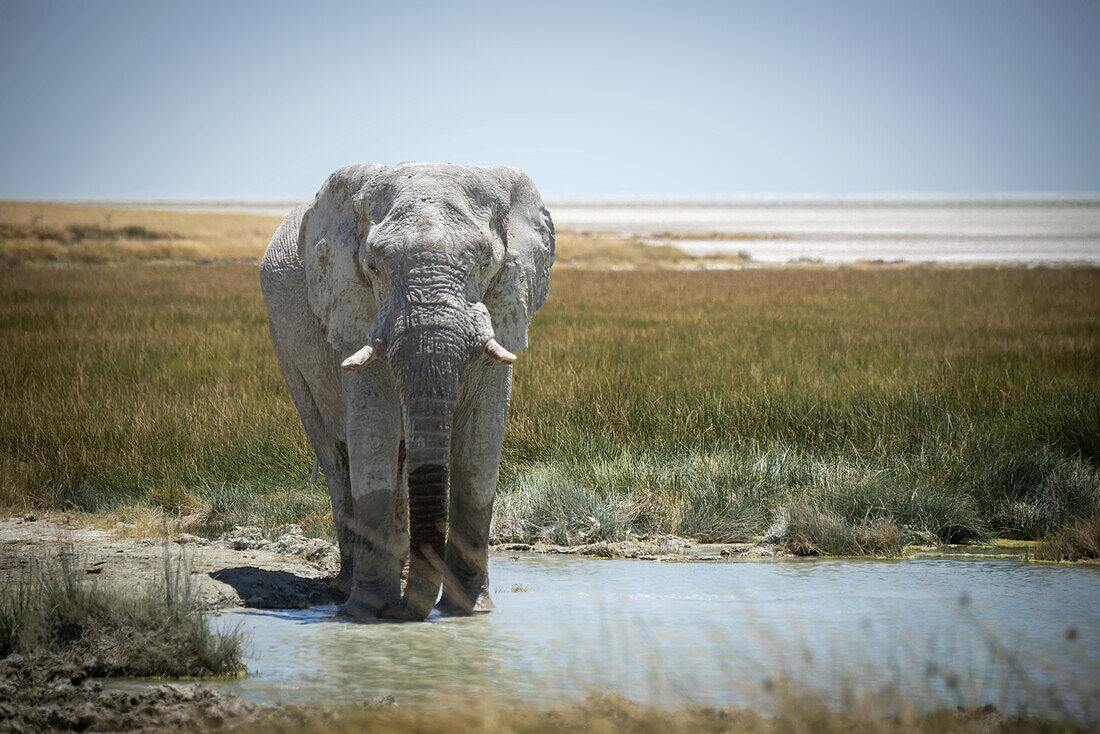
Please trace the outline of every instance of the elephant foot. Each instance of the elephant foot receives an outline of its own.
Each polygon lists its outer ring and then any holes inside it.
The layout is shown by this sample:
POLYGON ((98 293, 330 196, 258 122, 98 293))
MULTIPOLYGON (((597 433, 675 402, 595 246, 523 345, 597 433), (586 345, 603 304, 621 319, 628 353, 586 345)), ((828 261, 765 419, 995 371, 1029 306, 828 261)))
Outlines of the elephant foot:
POLYGON ((385 605, 379 610, 378 615, 379 619, 391 621, 416 622, 424 621, 431 611, 430 606, 425 612, 423 609, 415 608, 404 599, 400 602, 392 605, 385 605))
POLYGON ((495 607, 486 589, 468 595, 461 593, 445 593, 436 607, 441 613, 447 616, 468 616, 491 612, 495 607))
POLYGON ((341 603, 347 600, 350 593, 352 578, 352 568, 350 564, 341 564, 340 570, 337 576, 329 582, 330 591, 335 599, 341 603))
POLYGON ((344 615, 360 621, 374 621, 391 617, 388 610, 398 605, 399 596, 391 586, 383 586, 365 585, 361 583, 350 583, 350 589, 346 600, 341 607, 341 611, 344 615))
POLYGON ((382 609, 350 598, 344 602, 340 610, 342 614, 360 622, 370 622, 377 621, 380 617, 382 609))

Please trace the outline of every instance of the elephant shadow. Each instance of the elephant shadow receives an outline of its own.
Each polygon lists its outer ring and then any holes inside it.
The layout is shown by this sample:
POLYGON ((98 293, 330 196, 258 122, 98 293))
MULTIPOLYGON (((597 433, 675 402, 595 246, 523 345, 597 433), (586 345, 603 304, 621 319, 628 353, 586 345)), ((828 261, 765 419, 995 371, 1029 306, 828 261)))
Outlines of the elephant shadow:
POLYGON ((208 573, 211 579, 231 586, 239 597, 243 607, 267 609, 298 609, 341 601, 343 596, 330 586, 330 579, 324 579, 303 577, 286 571, 265 569, 245 566, 221 569, 208 573))

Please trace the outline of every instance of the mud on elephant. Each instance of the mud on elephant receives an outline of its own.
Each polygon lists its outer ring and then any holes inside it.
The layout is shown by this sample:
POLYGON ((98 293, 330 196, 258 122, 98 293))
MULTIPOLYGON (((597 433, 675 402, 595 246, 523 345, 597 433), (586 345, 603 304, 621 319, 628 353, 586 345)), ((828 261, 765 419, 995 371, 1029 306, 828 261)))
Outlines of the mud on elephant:
POLYGON ((341 557, 338 586, 349 595, 344 610, 359 618, 423 619, 433 608, 442 583, 441 609, 455 614, 491 609, 488 590, 487 545, 516 352, 526 348, 529 320, 547 299, 554 248, 553 222, 530 178, 516 168, 407 163, 395 166, 355 165, 333 172, 311 203, 290 213, 271 240, 261 266, 261 284, 278 361, 330 489, 341 557), (400 578, 407 558, 410 570, 403 595, 400 578))

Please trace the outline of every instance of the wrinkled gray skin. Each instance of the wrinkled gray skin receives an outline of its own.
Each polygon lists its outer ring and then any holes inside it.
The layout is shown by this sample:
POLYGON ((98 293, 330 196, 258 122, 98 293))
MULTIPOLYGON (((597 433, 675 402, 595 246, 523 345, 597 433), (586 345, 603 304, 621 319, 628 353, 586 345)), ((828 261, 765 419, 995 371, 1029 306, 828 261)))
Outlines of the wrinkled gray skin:
POLYGON ((512 366, 491 360, 484 349, 491 338, 513 353, 526 348, 528 323, 547 298, 554 247, 554 224, 530 178, 514 168, 405 163, 395 166, 358 165, 341 168, 328 178, 312 202, 288 215, 271 240, 261 266, 261 284, 278 361, 329 486, 341 557, 338 587, 349 595, 344 610, 359 618, 423 619, 431 611, 442 585, 441 609, 454 614, 492 609, 488 591, 487 544, 512 380, 512 366), (374 345, 373 359, 356 370, 341 369, 341 363, 366 345, 374 345), (406 557, 410 568, 404 596, 399 582, 406 557))

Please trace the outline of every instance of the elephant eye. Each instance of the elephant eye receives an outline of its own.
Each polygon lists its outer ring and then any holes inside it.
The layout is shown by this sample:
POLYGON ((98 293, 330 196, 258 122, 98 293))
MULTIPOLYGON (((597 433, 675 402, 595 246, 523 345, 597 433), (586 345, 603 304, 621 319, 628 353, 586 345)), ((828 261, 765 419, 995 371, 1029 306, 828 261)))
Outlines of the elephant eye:
POLYGON ((365 265, 366 270, 373 275, 378 275, 378 269, 377 262, 372 258, 366 260, 365 265))

